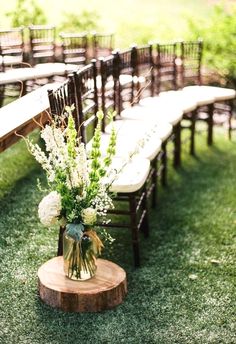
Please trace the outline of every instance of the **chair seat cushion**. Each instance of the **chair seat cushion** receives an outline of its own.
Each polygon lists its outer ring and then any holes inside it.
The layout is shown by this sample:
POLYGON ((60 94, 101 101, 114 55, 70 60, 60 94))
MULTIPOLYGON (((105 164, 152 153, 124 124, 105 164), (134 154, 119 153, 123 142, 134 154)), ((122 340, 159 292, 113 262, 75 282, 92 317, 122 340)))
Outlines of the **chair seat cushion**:
POLYGON ((213 93, 211 92, 207 92, 203 89, 200 87, 193 87, 189 86, 191 87, 186 87, 182 89, 182 91, 185 95, 186 93, 188 97, 193 97, 193 98, 197 103, 198 106, 204 106, 212 104, 215 102, 215 98, 213 93))
POLYGON ((141 106, 155 106, 156 103, 157 107, 159 103, 165 104, 166 108, 170 108, 170 109, 174 108, 180 110, 184 113, 187 113, 192 111, 196 109, 198 105, 197 104, 196 100, 192 98, 184 96, 181 91, 166 91, 160 93, 159 96, 153 97, 148 97, 141 100, 140 103, 141 106))
POLYGON ((0 64, 4 64, 6 66, 10 66, 20 64, 22 64, 23 67, 23 60, 22 55, 18 56, 4 55, 6 56, 0 56, 0 64))
MULTIPOLYGON (((137 155, 149 160, 153 160, 158 154, 161 150, 162 141, 154 135, 148 136, 141 139, 136 138, 131 141, 129 136, 123 136, 118 134, 116 142, 116 151, 115 156, 122 158, 128 158, 132 156, 137 155)), ((108 147, 110 136, 109 134, 103 134, 101 138, 101 153, 105 156, 108 147)), ((92 150, 91 149, 91 140, 88 145, 88 151, 92 150)))
POLYGON ((167 106, 165 106, 165 102, 158 101, 155 105, 141 106, 134 106, 126 109, 121 112, 121 117, 125 119, 133 119, 138 120, 149 121, 153 123, 158 122, 165 121, 171 124, 172 125, 174 125, 181 121, 183 115, 183 111, 181 109, 173 107, 167 106))
POLYGON ((219 87, 213 86, 201 85, 203 86, 189 86, 185 88, 191 89, 193 90, 198 88, 199 89, 205 93, 212 95, 215 97, 215 101, 222 101, 234 99, 236 96, 236 92, 234 89, 228 88, 219 87))
POLYGON ((174 98, 176 102, 185 105, 184 113, 187 113, 194 110, 194 108, 207 105, 213 104, 215 101, 215 99, 213 95, 209 93, 205 93, 204 91, 200 89, 196 89, 194 90, 186 87, 181 90, 175 91, 173 91, 163 92, 161 96, 169 97, 173 99, 174 98))
POLYGON ((111 171, 109 178, 104 179, 104 183, 108 183, 113 182, 109 190, 116 193, 130 193, 138 191, 144 184, 148 176, 150 167, 150 161, 143 158, 137 157, 127 162, 123 159, 119 158, 114 158, 111 167, 111 171), (115 171, 119 171, 118 173, 115 171))
MULTIPOLYGON (((151 161, 156 157, 161 150, 162 141, 154 135, 143 139, 132 138, 128 140, 126 136, 120 135, 118 133, 116 143, 116 152, 114 156, 127 159, 129 157, 138 155, 139 156, 147 159, 151 161)), ((101 137, 101 153, 104 157, 106 154, 109 143, 110 135, 104 133, 101 137)), ((87 151, 90 152, 92 147, 92 139, 86 146, 87 151)))
MULTIPOLYGON (((133 138, 138 140, 149 137, 154 136, 159 139, 163 142, 169 137, 172 132, 173 126, 169 123, 164 121, 162 122, 155 122, 154 124, 147 121, 122 119, 124 120, 116 120, 113 124, 117 133, 120 135, 124 136, 129 140, 133 138)), ((109 124, 105 129, 105 133, 111 133, 112 125, 109 124)))

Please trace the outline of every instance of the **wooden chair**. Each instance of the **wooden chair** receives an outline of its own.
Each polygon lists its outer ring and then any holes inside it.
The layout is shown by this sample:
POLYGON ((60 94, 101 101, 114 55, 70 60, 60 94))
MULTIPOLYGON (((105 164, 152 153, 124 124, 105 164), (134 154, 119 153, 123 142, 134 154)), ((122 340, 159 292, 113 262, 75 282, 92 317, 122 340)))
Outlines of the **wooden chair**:
POLYGON ((63 62, 65 63, 69 63, 78 65, 80 67, 86 65, 88 58, 87 54, 88 52, 88 38, 87 33, 62 33, 61 32, 60 37, 62 41, 62 50, 63 62))
MULTIPOLYGON (((190 153, 195 155, 195 141, 196 121, 200 118, 199 114, 201 113, 204 105, 207 111, 202 118, 206 119, 210 123, 209 117, 211 118, 213 110, 214 97, 202 93, 194 94, 190 97, 186 92, 176 90, 181 79, 181 87, 183 82, 183 74, 185 70, 189 80, 197 75, 198 75, 198 69, 192 61, 197 60, 197 65, 199 64, 200 52, 197 54, 196 44, 191 44, 186 51, 189 51, 190 56, 190 60, 185 69, 181 59, 177 57, 177 43, 172 44, 157 44, 157 54, 156 63, 157 69, 156 78, 157 92, 160 96, 142 100, 142 105, 157 105, 162 101, 168 105, 165 107, 170 107, 169 103, 176 108, 182 110, 183 118, 189 121, 189 125, 181 124, 181 129, 190 128, 190 153)), ((177 153, 174 160, 178 166, 180 159, 180 153, 177 153)), ((180 143, 180 138, 179 127, 176 141, 180 143)), ((208 135, 208 141, 210 141, 210 128, 209 126, 208 135)), ((179 150, 177 147, 177 152, 181 150, 179 145, 179 150)), ((185 56, 181 52, 180 56, 185 56)), ((182 41, 180 49, 183 43, 182 41)))
POLYGON ((30 46, 31 64, 34 65, 40 63, 55 62, 56 58, 55 57, 55 38, 56 30, 55 26, 43 25, 31 25, 33 26, 29 26, 30 46))
POLYGON ((0 35, 1 57, 1 61, 3 69, 4 70, 5 70, 18 67, 23 67, 23 65, 25 61, 24 40, 23 27, 18 27, 20 28, 13 28, 6 30, 0 30, 0 35))
MULTIPOLYGON (((108 227, 126 228, 131 229, 134 260, 135 267, 140 265, 139 240, 139 230, 141 229, 147 237, 148 236, 149 228, 148 215, 146 187, 146 180, 148 177, 150 164, 148 160, 143 158, 137 158, 126 164, 123 169, 118 175, 118 179, 113 184, 111 190, 117 194, 116 201, 118 203, 116 208, 109 213, 123 217, 129 217, 129 223, 124 223, 120 218, 117 223, 115 222, 104 225, 108 227), (125 208, 121 205, 125 203, 125 208)), ((97 74, 96 61, 92 59, 92 63, 85 67, 73 73, 75 86, 80 125, 80 133, 83 141, 89 146, 89 141, 97 121, 96 114, 98 107, 97 80, 97 74)), ((114 160, 114 166, 119 168, 122 163, 123 159, 117 157, 114 160)))
MULTIPOLYGON (((2 107, 4 99, 4 92, 5 88, 4 85, 0 85, 0 108, 2 107)), ((1 59, 0 64, 0 72, 3 72, 4 70, 3 59, 1 59)), ((1 50, 1 45, 0 48, 0 56, 2 55, 1 50)))
POLYGON ((162 91, 173 90, 177 90, 177 72, 176 59, 177 55, 176 53, 177 43, 172 43, 160 44, 159 42, 156 46, 156 50, 155 54, 156 56, 155 60, 156 72, 156 93, 158 94, 162 91))
MULTIPOLYGON (((168 90, 167 85, 172 89, 171 85, 176 85, 176 74, 174 65, 175 63, 175 56, 176 46, 174 42, 174 45, 162 46, 159 45, 157 50, 153 51, 153 46, 150 44, 146 46, 136 48, 132 47, 132 66, 127 69, 128 63, 127 61, 125 71, 133 82, 131 89, 131 95, 134 89, 135 91, 131 97, 132 101, 131 105, 138 103, 143 109, 136 108, 124 110, 122 107, 122 96, 119 101, 120 103, 118 111, 122 111, 122 118, 133 119, 142 119, 146 121, 152 120, 158 121, 162 123, 160 133, 163 143, 163 166, 166 166, 166 150, 165 143, 167 144, 166 138, 174 140, 174 158, 173 162, 175 167, 179 166, 181 161, 181 127, 180 123, 184 114, 191 114, 197 107, 196 101, 184 97, 176 93, 173 100, 173 92, 160 92, 160 90, 168 90), (167 126, 164 125, 165 122, 172 125, 174 134, 168 137, 164 135, 167 126), (158 67, 162 68, 163 67, 162 71, 158 73, 158 67), (157 56, 159 51, 159 63, 157 56), (172 68, 169 67, 171 62, 172 68), (162 63, 162 67, 159 65, 162 63), (156 93, 160 94, 156 96, 156 93)), ((195 130, 195 126, 192 126, 190 148, 194 146, 195 130)), ((162 175, 163 185, 166 183, 166 169, 164 168, 165 173, 162 175)), ((124 73, 121 62, 120 73, 124 73)), ((125 54, 128 62, 127 54, 125 54)))
MULTIPOLYGON (((23 27, 13 28, 6 30, 0 30, 0 71, 3 72, 11 69, 25 66, 25 59, 23 27)), ((0 107, 2 106, 4 99, 8 97, 11 98, 17 98, 22 93, 22 96, 25 92, 24 87, 22 92, 22 85, 18 83, 6 86, 0 85, 0 107)))
MULTIPOLYGON (((152 131, 152 140, 156 140, 157 144, 161 139, 161 155, 159 149, 156 156, 151 154, 150 156, 153 168, 157 169, 156 166, 157 159, 161 159, 162 172, 161 176, 162 184, 166 186, 167 180, 167 161, 166 146, 172 134, 172 125, 163 117, 162 119, 155 117, 155 109, 146 108, 137 105, 138 101, 148 93, 153 95, 153 70, 150 46, 137 48, 135 47, 121 53, 117 52, 115 58, 117 66, 116 69, 118 72, 118 103, 117 112, 125 123, 119 123, 124 127, 123 131, 126 131, 125 127, 134 127, 134 132, 138 133, 141 132, 145 133, 146 132, 152 131), (136 123, 134 124, 134 119, 136 123)), ((120 126, 118 122, 116 126, 120 126)))
POLYGON ((196 41, 184 41, 180 42, 180 69, 181 77, 180 75, 181 84, 181 88, 182 88, 188 85, 200 85, 202 84, 201 75, 201 68, 203 48, 203 41, 200 39, 196 41))
POLYGON ((128 107, 136 101, 135 97, 137 90, 137 78, 135 81, 136 63, 136 55, 133 48, 131 48, 121 52, 118 51, 114 52, 114 70, 116 79, 118 83, 117 86, 117 109, 118 116, 128 105, 128 107), (135 83, 136 80, 136 85, 135 83))
MULTIPOLYGON (((101 84, 101 106, 104 113, 106 114, 117 109, 118 105, 117 98, 119 98, 118 89, 119 91, 119 75, 118 75, 114 56, 110 56, 106 58, 100 58, 101 84)), ((149 176, 146 183, 147 187, 147 197, 152 196, 152 206, 156 206, 157 186, 157 159, 161 154, 161 139, 158 140, 155 136, 151 137, 151 133, 147 140, 139 150, 139 156, 149 160, 151 164, 149 176)), ((137 122, 133 121, 123 121, 118 118, 115 123, 117 126, 117 155, 124 156, 128 153, 132 146, 135 147, 138 140, 144 138, 145 134, 145 128, 138 127, 136 126, 137 122), (132 132, 137 130, 137 135, 132 132), (130 140, 126 140, 128 136, 130 140), (122 125, 124 122, 124 128, 122 125), (124 129, 126 125, 127 129, 124 129)), ((103 119, 103 131, 109 133, 111 128, 103 119)), ((106 133, 102 138, 106 140, 106 133)), ((106 150, 107 146, 106 144, 103 150, 106 150)))
POLYGON ((114 34, 112 33, 108 33, 104 34, 93 32, 92 35, 92 42, 93 58, 97 59, 100 57, 104 57, 109 56, 112 52, 114 48, 114 34))
POLYGON ((181 77, 183 90, 188 92, 188 95, 196 95, 202 101, 206 97, 214 99, 210 104, 203 101, 197 115, 196 120, 206 120, 208 127, 208 132, 207 139, 208 145, 212 145, 213 141, 213 133, 214 115, 219 114, 225 114, 228 118, 228 128, 229 126, 228 134, 231 139, 232 124, 231 126, 233 104, 236 94, 235 90, 227 88, 204 86, 203 83, 201 70, 203 50, 203 41, 199 39, 198 41, 190 42, 181 42, 181 77), (202 105, 208 106, 204 109, 202 107, 202 105))
POLYGON ((132 50, 134 55, 133 60, 135 72, 135 84, 137 84, 137 89, 135 97, 135 103, 138 103, 142 98, 149 97, 153 97, 155 94, 155 66, 153 56, 153 48, 152 43, 144 46, 138 47, 134 46, 132 50))
MULTIPOLYGON (((142 99, 150 98, 153 99, 155 94, 159 94, 160 90, 176 87, 175 83, 176 79, 175 63, 176 55, 176 43, 171 44, 157 44, 157 56, 155 60, 155 53, 153 53, 153 46, 150 44, 146 46, 134 48, 137 54, 136 73, 139 79, 144 77, 143 84, 143 91, 139 91, 139 103, 145 107, 145 103, 142 103, 142 99)), ((173 135, 162 138, 163 142, 163 154, 166 155, 166 146, 169 141, 173 140, 174 144, 174 167, 179 167, 181 160, 181 122, 183 113, 182 109, 176 108, 167 104, 159 99, 154 106, 150 106, 146 105, 146 114, 142 117, 148 119, 147 113, 153 116, 154 120, 161 123, 166 121, 173 126, 173 135)), ((165 167, 166 160, 162 164, 165 167)))

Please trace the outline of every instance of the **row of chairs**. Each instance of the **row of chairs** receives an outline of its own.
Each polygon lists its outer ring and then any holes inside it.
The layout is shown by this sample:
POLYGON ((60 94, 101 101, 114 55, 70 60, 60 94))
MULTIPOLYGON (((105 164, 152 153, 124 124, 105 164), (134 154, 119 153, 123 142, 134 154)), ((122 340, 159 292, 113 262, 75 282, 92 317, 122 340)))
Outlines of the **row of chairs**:
POLYGON ((55 26, 31 26, 28 28, 29 38, 29 42, 25 42, 24 37, 25 36, 23 27, 13 28, 6 30, 0 30, 0 53, 2 62, 1 67, 2 70, 9 68, 20 66, 22 67, 24 63, 28 63, 33 66, 39 63, 60 61, 60 62, 77 64, 83 67, 92 58, 97 58, 100 56, 106 56, 110 54, 114 47, 114 34, 100 34, 93 32, 90 36, 86 33, 59 33, 60 43, 56 43, 56 30, 55 26))
MULTIPOLYGON (((51 114, 59 116, 64 112, 65 106, 75 105, 74 116, 79 136, 86 145, 89 153, 92 143, 92 135, 97 122, 96 113, 100 107, 105 115, 110 111, 116 111, 117 115, 113 124, 108 123, 104 117, 102 125, 103 132, 101 142, 103 155, 105 154, 113 125, 117 133, 117 147, 116 156, 113 163, 118 171, 124 160, 132 152, 138 150, 138 155, 127 163, 112 186, 112 191, 116 192, 118 204, 113 213, 120 216, 121 221, 106 225, 112 227, 126 227, 131 230, 132 242, 135 266, 140 266, 139 230, 143 232, 146 237, 149 233, 149 198, 153 207, 156 207, 158 184, 160 178, 163 186, 167 184, 167 146, 172 141, 174 145, 174 154, 173 161, 175 168, 181 164, 181 136, 183 119, 188 120, 191 134, 190 152, 194 155, 195 129, 196 120, 204 115, 208 125, 208 144, 212 144, 213 115, 217 110, 218 104, 231 103, 235 97, 235 90, 200 85, 201 76, 198 70, 187 68, 186 59, 181 60, 181 79, 195 82, 195 86, 190 86, 177 89, 176 72, 171 69, 171 60, 174 56, 168 54, 166 49, 160 55, 168 62, 160 72, 161 65, 153 63, 153 45, 142 47, 134 47, 122 52, 117 51, 110 56, 100 59, 99 66, 95 59, 87 66, 74 72, 57 90, 48 92, 51 114), (123 217, 128 217, 128 223, 124 223, 123 217), (164 86, 166 91, 160 91, 164 86)), ((202 48, 202 42, 185 42, 189 50, 193 46, 195 56, 196 47, 202 48)), ((65 228, 61 228, 59 237, 58 254, 62 254, 62 234, 65 228)), ((173 43, 170 49, 176 49, 173 43)), ((232 117, 231 107, 229 117, 232 117)))

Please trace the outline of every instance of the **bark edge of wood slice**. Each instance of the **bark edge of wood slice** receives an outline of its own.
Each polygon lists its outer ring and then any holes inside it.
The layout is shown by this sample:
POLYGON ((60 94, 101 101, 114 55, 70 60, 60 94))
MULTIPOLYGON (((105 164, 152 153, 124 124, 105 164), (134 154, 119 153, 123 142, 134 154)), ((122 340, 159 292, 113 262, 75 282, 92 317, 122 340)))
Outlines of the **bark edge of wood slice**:
POLYGON ((63 268, 63 257, 59 256, 51 259, 41 266, 38 271, 38 284, 39 294, 42 301, 51 306, 67 312, 97 312, 113 308, 122 303, 124 298, 127 293, 127 285, 126 272, 116 264, 107 260, 101 259, 97 259, 97 270, 95 276, 88 280, 84 281, 74 281, 66 277, 63 268))

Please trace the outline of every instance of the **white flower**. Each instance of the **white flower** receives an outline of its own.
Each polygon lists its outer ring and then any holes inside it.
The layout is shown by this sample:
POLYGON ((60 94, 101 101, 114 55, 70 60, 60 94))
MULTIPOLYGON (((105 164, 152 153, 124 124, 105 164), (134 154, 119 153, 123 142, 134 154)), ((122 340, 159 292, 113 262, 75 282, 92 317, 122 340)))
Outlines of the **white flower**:
POLYGON ((91 208, 90 206, 89 208, 83 209, 81 213, 83 223, 86 225, 92 225, 96 222, 97 218, 97 213, 96 209, 91 208))
POLYGON ((55 224, 57 220, 57 218, 60 214, 61 210, 61 195, 55 191, 53 191, 43 198, 39 205, 38 209, 38 213, 40 220, 43 225, 48 226, 55 224))

